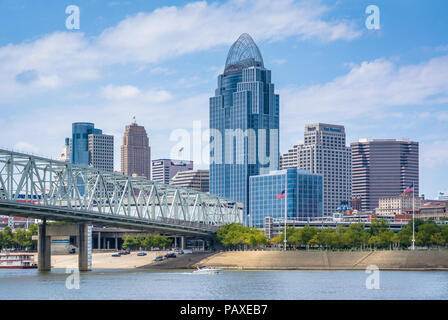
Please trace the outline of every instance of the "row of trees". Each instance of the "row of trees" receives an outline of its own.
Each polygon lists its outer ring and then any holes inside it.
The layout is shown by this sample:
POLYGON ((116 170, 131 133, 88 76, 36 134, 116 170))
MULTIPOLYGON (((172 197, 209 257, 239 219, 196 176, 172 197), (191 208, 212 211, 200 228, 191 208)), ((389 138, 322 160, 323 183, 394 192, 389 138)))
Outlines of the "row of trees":
POLYGON ((20 250, 29 249, 37 247, 37 241, 32 239, 32 235, 37 235, 37 229, 38 229, 37 225, 30 225, 28 230, 18 229, 14 231, 8 226, 4 230, 0 231, 0 249, 15 249, 20 250))
MULTIPOLYGON (((407 224, 400 232, 395 233, 390 229, 387 221, 383 219, 377 219, 372 221, 369 229, 366 229, 363 223, 355 223, 348 226, 339 225, 336 230, 332 228, 325 228, 321 230, 311 226, 307 226, 300 228, 287 227, 286 232, 287 246, 290 248, 322 248, 331 250, 336 249, 353 249, 382 248, 386 249, 399 248, 408 248, 412 243, 412 223, 407 224)), ((232 248, 260 247, 267 244, 272 245, 282 245, 284 241, 285 235, 283 230, 281 235, 271 239, 267 239, 260 229, 245 227, 239 224, 232 224, 220 228, 217 233, 217 239, 223 247, 232 248)), ((448 225, 443 225, 430 221, 415 220, 415 234, 416 246, 429 247, 438 247, 448 245, 448 225)))
MULTIPOLYGON (((332 228, 327 228, 320 230, 314 227, 306 226, 301 229, 287 228, 286 232, 287 240, 287 245, 291 247, 322 247, 328 249, 338 249, 355 248, 359 249, 374 248, 408 248, 412 243, 412 222, 405 226, 400 232, 396 233, 389 229, 387 221, 382 219, 377 219, 372 221, 370 229, 365 229, 364 224, 360 223, 351 224, 349 227, 342 226, 338 226, 336 230, 332 228)), ((435 246, 440 247, 448 244, 448 225, 439 225, 432 221, 415 220, 415 234, 416 246, 429 247, 435 246)), ((282 231, 282 235, 272 239, 272 243, 277 244, 283 243, 284 235, 282 231)))
POLYGON ((128 236, 124 237, 124 241, 122 247, 125 249, 149 249, 153 247, 165 248, 169 247, 172 243, 172 239, 168 238, 169 237, 159 235, 153 236, 149 234, 146 238, 141 237, 141 235, 137 235, 136 237, 128 236))
POLYGON ((217 230, 217 234, 216 236, 219 243, 225 247, 232 248, 238 248, 240 249, 248 247, 260 247, 268 244, 268 240, 261 230, 257 228, 245 227, 243 225, 234 223, 234 224, 225 225, 217 230))

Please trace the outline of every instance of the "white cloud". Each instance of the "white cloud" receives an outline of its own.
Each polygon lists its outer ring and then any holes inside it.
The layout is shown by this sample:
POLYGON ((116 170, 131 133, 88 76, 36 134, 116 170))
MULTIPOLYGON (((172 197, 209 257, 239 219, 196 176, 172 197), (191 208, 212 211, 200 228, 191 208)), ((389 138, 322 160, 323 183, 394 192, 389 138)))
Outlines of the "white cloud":
POLYGON ((170 92, 166 90, 151 89, 146 91, 142 91, 138 88, 134 86, 128 85, 119 86, 111 85, 107 85, 101 89, 101 96, 108 100, 114 100, 119 103, 123 100, 134 100, 134 103, 139 103, 144 104, 147 102, 155 102, 159 103, 169 101, 174 99, 174 95, 170 92))
POLYGON ((175 74, 177 72, 174 70, 163 67, 155 67, 150 70, 151 73, 156 74, 161 74, 166 76, 175 74))
POLYGON ((20 152, 31 153, 37 153, 39 150, 39 148, 32 144, 24 141, 19 141, 14 145, 13 149, 20 152))
POLYGON ((448 164, 448 141, 445 140, 441 141, 435 141, 421 144, 421 164, 423 168, 429 168, 427 169, 435 168, 439 166, 445 168, 448 164))
POLYGON ((102 88, 102 96, 107 99, 120 100, 125 99, 134 98, 140 95, 141 91, 137 88, 133 86, 129 85, 119 86, 109 85, 107 86, 102 88))
POLYGON ((391 108, 399 106, 414 105, 426 106, 433 104, 439 104, 448 102, 448 56, 441 56, 419 64, 399 66, 390 61, 382 59, 362 63, 352 67, 349 73, 324 84, 307 87, 291 87, 280 91, 282 104, 283 116, 289 128, 294 127, 298 120, 306 119, 310 121, 325 118, 335 121, 347 121, 359 117, 402 117, 403 113, 395 111, 391 108))
MULTIPOLYGON (((300 39, 316 38, 323 41, 350 40, 360 36, 361 32, 350 23, 338 21, 325 21, 324 16, 330 9, 320 4, 287 0, 278 0, 274 2, 263 0, 230 0, 224 3, 193 2, 181 7, 163 7, 148 13, 141 13, 128 17, 113 27, 106 29, 97 37, 85 37, 83 33, 63 32, 55 32, 36 40, 0 47, 0 98, 14 99, 17 95, 31 95, 64 86, 70 88, 74 83, 99 79, 104 68, 116 64, 124 65, 134 63, 146 65, 156 63, 176 56, 205 50, 222 45, 230 45, 242 32, 247 32, 253 36, 256 41, 274 41, 294 36, 300 39)), ((159 67, 154 72, 170 72, 159 67)))
POLYGON ((281 65, 287 62, 287 60, 285 59, 274 59, 273 62, 278 65, 281 65))
POLYGON ((302 39, 317 38, 324 41, 345 40, 351 40, 360 36, 361 32, 349 23, 334 21, 324 21, 323 16, 329 9, 321 4, 312 4, 308 2, 297 2, 290 0, 278 0, 274 2, 265 0, 244 0, 242 1, 229 1, 222 4, 216 2, 209 4, 205 1, 189 3, 183 7, 163 7, 149 13, 139 13, 120 22, 117 26, 105 30, 99 37, 99 46, 106 51, 111 51, 115 54, 108 56, 110 62, 124 61, 155 62, 179 55, 209 49, 215 46, 231 44, 240 34, 246 32, 252 35, 256 41, 267 40, 277 40, 292 36, 296 36, 302 39))

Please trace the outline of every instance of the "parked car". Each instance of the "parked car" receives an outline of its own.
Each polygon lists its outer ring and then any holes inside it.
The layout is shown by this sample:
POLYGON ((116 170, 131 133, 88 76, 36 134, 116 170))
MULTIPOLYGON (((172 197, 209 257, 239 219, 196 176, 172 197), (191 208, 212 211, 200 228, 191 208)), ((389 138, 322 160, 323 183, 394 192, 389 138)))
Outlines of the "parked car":
POLYGON ((167 258, 176 258, 176 254, 174 253, 168 253, 164 256, 167 258))
POLYGON ((185 252, 181 249, 175 249, 174 252, 176 254, 182 254, 185 252))
POLYGON ((69 254, 75 254, 76 253, 76 249, 75 248, 71 248, 69 251, 69 254))
POLYGON ((112 254, 112 257, 119 257, 122 255, 119 253, 114 253, 116 254, 112 254))
POLYGON ((136 255, 139 256, 145 256, 148 254, 144 252, 140 252, 136 255))
POLYGON ((160 261, 164 260, 164 257, 162 256, 155 256, 157 257, 153 258, 153 261, 160 261))
POLYGON ((122 254, 120 255, 125 255, 130 254, 130 251, 129 250, 125 250, 118 253, 122 254))
POLYGON ((150 249, 152 250, 150 251, 160 251, 160 248, 156 247, 154 247, 150 249))

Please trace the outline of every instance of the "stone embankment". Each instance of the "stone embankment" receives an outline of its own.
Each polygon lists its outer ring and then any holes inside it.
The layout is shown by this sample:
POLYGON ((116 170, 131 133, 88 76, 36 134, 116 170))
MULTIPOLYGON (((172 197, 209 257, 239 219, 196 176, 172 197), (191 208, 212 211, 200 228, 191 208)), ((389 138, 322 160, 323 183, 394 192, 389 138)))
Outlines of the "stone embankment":
POLYGON ((228 269, 257 270, 328 270, 364 270, 370 265, 374 265, 383 270, 448 270, 448 251, 382 251, 348 252, 314 251, 230 251, 217 253, 199 261, 196 265, 204 265, 228 269))

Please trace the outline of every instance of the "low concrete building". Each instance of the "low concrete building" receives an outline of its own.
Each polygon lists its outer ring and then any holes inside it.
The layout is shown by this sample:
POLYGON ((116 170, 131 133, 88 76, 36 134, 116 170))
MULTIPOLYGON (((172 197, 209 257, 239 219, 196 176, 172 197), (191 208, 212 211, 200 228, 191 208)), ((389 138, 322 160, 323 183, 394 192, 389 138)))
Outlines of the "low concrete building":
MULTIPOLYGON (((444 202, 436 203, 427 203, 422 205, 419 209, 415 210, 415 218, 422 219, 431 219, 440 220, 440 218, 448 218, 448 201, 444 202)), ((412 214, 412 210, 407 210, 407 214, 413 215, 412 214)))
POLYGON ((408 210, 412 210, 413 208, 417 209, 420 207, 423 200, 421 197, 413 197, 411 193, 406 195, 404 195, 385 197, 379 197, 379 204, 375 211, 377 215, 382 215, 405 214, 408 210))

